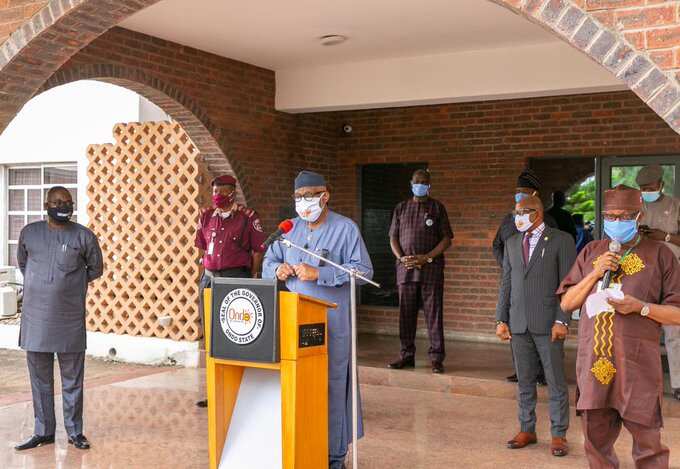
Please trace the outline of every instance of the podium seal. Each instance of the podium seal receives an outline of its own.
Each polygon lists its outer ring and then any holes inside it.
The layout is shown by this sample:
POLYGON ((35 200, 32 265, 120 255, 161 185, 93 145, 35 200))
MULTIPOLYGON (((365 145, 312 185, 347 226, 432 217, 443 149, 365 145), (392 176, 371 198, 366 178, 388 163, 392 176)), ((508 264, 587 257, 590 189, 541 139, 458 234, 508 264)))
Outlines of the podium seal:
POLYGON ((264 310, 263 305, 259 297, 251 290, 244 288, 236 288, 224 297, 220 307, 219 314, 220 322, 222 330, 227 338, 232 342, 239 345, 246 345, 255 341, 260 335, 263 329, 264 323, 264 310))

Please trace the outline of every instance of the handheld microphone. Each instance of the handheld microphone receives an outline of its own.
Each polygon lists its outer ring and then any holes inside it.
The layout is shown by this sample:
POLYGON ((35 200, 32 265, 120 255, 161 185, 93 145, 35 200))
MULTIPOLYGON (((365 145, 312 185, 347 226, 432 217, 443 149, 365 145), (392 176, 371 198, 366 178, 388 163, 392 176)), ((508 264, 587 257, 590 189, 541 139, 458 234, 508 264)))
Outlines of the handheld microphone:
MULTIPOLYGON (((607 270, 603 277, 602 285, 602 289, 605 290, 608 288, 611 281, 612 274, 612 270, 607 270)), ((621 243, 615 240, 611 240, 608 248, 610 252, 618 254, 621 250, 621 243)))
POLYGON ((281 237, 282 235, 287 233, 292 230, 293 226, 293 222, 288 219, 281 222, 278 226, 277 230, 272 233, 264 242, 261 246, 267 248, 281 237))

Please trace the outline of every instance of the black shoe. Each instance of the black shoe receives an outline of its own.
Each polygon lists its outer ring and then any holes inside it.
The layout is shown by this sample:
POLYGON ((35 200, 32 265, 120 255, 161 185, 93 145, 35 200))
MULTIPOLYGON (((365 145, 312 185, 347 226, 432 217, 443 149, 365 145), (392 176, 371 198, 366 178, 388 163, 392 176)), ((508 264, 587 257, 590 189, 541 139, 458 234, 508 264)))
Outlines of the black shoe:
POLYGON ((506 377, 506 381, 514 383, 516 383, 518 382, 518 378, 516 374, 514 374, 506 377))
POLYGON ((208 406, 208 401, 209 400, 205 399, 196 402, 196 406, 202 408, 207 408, 208 406))
POLYGON ((542 373, 541 375, 537 376, 537 383, 541 386, 547 386, 547 382, 545 377, 542 373))
POLYGON ((22 443, 15 446, 14 449, 20 451, 31 449, 45 445, 50 444, 54 444, 55 440, 54 435, 45 436, 33 435, 27 440, 22 443))
POLYGON ((69 437, 68 442, 69 444, 73 444, 75 448, 79 449, 84 450, 90 449, 90 444, 86 437, 82 433, 74 436, 69 437))
POLYGON ((676 389, 674 390, 673 391, 673 395, 674 399, 679 400, 680 400, 680 389, 676 389))
POLYGON ((444 372, 444 368, 442 362, 436 361, 432 361, 432 373, 437 374, 441 374, 444 372))
POLYGON ((393 369, 414 368, 415 366, 415 359, 412 357, 408 358, 402 358, 396 361, 389 364, 388 363, 388 368, 393 369))

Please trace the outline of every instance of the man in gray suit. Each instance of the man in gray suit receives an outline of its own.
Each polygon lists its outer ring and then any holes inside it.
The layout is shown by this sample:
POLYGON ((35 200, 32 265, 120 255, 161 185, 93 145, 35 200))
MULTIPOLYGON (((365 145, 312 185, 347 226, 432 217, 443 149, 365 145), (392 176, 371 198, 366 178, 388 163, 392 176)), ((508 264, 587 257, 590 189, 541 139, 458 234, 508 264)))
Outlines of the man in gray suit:
POLYGON ((56 425, 54 405, 54 354, 58 358, 61 377, 64 420, 69 443, 80 449, 88 449, 90 445, 83 433, 83 393, 84 361, 86 345, 85 306, 88 283, 101 276, 103 272, 102 254, 96 236, 86 227, 70 221, 74 207, 71 194, 64 187, 54 187, 48 191, 45 207, 49 220, 32 223, 22 229, 18 246, 17 261, 24 278, 24 295, 19 344, 26 352, 32 391, 35 421, 33 437, 14 447, 19 451, 53 443, 56 425))
POLYGON ((576 254, 574 241, 570 234, 545 226, 543 205, 538 197, 532 196, 519 202, 516 206, 514 214, 516 226, 519 232, 508 240, 505 246, 502 278, 496 315, 497 322, 496 335, 502 340, 510 340, 518 379, 518 395, 520 432, 506 444, 510 449, 518 449, 537 442, 535 409, 537 396, 536 381, 538 367, 542 364, 550 395, 550 411, 552 439, 550 449, 553 456, 565 456, 568 452, 566 437, 569 421, 569 401, 563 361, 563 344, 568 331, 569 315, 561 311, 559 299, 555 293, 575 261, 576 254))

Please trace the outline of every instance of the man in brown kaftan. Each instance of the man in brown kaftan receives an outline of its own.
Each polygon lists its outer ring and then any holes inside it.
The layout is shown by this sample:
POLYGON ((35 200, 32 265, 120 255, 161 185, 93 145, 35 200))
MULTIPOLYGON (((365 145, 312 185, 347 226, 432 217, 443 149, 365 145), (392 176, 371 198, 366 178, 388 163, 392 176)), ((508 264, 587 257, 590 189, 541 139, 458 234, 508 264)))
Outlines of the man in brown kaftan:
POLYGON ((605 233, 622 244, 620 254, 608 252, 609 239, 592 242, 581 251, 571 271, 563 281, 557 293, 562 295, 562 309, 569 311, 584 306, 579 326, 579 342, 577 360, 577 380, 579 392, 576 409, 581 411, 586 455, 592 469, 618 468, 618 461, 613 448, 623 424, 633 436, 633 457, 637 468, 652 469, 668 468, 669 450, 661 443, 660 430, 662 426, 661 403, 663 392, 663 380, 659 349, 661 324, 680 324, 680 264, 670 249, 660 242, 640 237, 638 227, 642 206, 640 192, 624 185, 605 192, 604 205, 605 233), (601 289, 601 280, 608 269, 614 272, 611 289, 623 292, 609 297, 610 310, 589 311, 586 300, 601 289))

